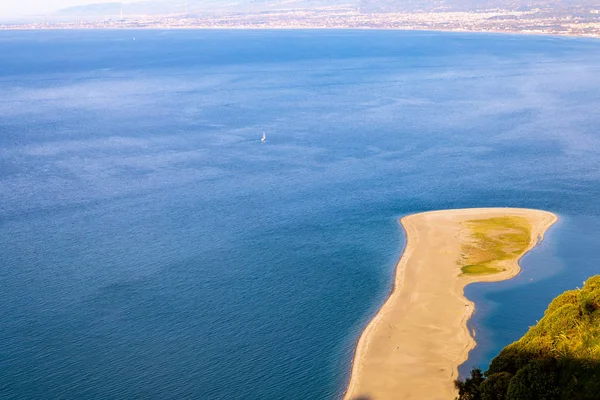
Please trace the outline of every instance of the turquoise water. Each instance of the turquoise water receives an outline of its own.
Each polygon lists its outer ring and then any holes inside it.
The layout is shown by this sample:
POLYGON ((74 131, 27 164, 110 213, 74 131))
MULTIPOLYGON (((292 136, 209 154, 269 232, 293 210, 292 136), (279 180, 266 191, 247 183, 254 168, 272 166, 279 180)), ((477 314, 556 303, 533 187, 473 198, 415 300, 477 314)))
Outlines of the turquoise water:
POLYGON ((506 206, 541 208, 558 213, 562 220, 550 230, 543 244, 523 258, 524 273, 511 282, 474 285, 466 289, 479 310, 472 321, 480 344, 464 368, 486 364, 498 349, 523 334, 541 316, 550 298, 599 272, 600 209, 599 204, 600 42, 587 39, 502 35, 375 31, 50 31, 42 32, 0 32, 0 395, 6 399, 83 398, 329 399, 343 393, 357 337, 388 294, 404 240, 397 218, 413 212, 457 207, 506 206), (267 132, 267 143, 260 144, 261 132, 267 132))

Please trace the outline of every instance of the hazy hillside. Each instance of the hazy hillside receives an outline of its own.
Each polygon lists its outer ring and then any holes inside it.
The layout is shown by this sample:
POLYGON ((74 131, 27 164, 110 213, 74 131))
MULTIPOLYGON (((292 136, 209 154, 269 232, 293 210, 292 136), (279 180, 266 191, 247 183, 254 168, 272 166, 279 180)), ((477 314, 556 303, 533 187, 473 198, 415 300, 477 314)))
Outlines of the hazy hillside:
POLYGON ((305 9, 315 10, 326 8, 358 8, 358 0, 231 0, 227 1, 219 0, 181 0, 177 1, 159 0, 151 0, 127 3, 115 2, 100 3, 74 7, 59 10, 58 15, 118 15, 122 9, 124 14, 129 15, 154 14, 178 14, 187 12, 195 14, 210 13, 233 13, 240 14, 282 10, 305 9))
POLYGON ((425 10, 423 11, 440 10, 467 11, 481 9, 491 9, 495 8, 510 9, 523 9, 548 8, 557 10, 562 9, 569 9, 578 7, 591 8, 600 7, 600 0, 360 0, 360 10, 367 12, 383 12, 406 11, 425 10))
POLYGON ((118 15, 122 9, 125 14, 133 15, 148 14, 177 14, 186 12, 195 14, 212 13, 232 13, 239 14, 283 10, 301 9, 316 10, 326 8, 343 8, 356 9, 366 13, 420 11, 463 11, 498 8, 507 9, 521 9, 525 10, 537 8, 556 10, 565 10, 581 8, 600 8, 600 0, 186 0, 148 0, 123 3, 119 2, 108 2, 68 8, 59 11, 58 15, 118 15))

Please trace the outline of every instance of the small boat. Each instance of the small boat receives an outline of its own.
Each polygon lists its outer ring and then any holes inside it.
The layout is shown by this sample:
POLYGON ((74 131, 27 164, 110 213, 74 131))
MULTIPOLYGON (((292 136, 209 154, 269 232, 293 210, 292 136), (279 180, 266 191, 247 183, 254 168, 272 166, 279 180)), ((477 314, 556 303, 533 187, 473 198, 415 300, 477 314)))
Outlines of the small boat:
POLYGON ((261 142, 263 143, 266 142, 266 134, 264 131, 261 138, 261 142))

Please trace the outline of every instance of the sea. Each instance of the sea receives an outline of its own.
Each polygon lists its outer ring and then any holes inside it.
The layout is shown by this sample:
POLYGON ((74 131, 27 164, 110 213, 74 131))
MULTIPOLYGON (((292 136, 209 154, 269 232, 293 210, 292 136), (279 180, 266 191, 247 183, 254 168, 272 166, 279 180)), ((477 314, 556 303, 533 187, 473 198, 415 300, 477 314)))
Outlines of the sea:
POLYGON ((470 207, 528 207, 552 211, 560 217, 541 244, 522 259, 523 272, 511 281, 470 285, 465 292, 478 309, 469 324, 479 344, 459 370, 463 376, 476 365, 484 369, 501 348, 522 336, 540 318, 552 298, 600 271, 600 40, 587 38, 477 33, 359 30, 45 30, 0 32, 0 399, 338 399, 345 390, 358 337, 390 293, 396 265, 406 241, 398 218, 421 211, 470 207))

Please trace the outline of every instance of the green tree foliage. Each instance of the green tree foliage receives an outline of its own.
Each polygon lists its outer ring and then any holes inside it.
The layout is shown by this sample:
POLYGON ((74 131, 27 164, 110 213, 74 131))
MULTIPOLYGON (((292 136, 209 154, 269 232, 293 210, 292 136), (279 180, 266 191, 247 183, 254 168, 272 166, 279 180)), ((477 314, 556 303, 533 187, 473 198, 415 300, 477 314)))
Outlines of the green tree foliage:
POLYGON ((477 400, 481 399, 480 392, 480 387, 483 382, 485 378, 481 370, 475 367, 471 372, 471 376, 467 378, 464 382, 460 381, 459 380, 455 381, 455 387, 458 389, 461 400, 477 400))
POLYGON ((456 380, 455 385, 459 392, 458 400, 600 400, 600 275, 587 279, 582 289, 568 291, 554 299, 537 325, 531 328, 520 340, 505 347, 491 363, 489 368, 483 375, 480 369, 474 369, 465 381, 456 380))
POLYGON ((484 380, 480 386, 481 394, 481 400, 507 400, 506 394, 511 380, 513 375, 507 372, 501 372, 496 374, 495 374, 484 380))

